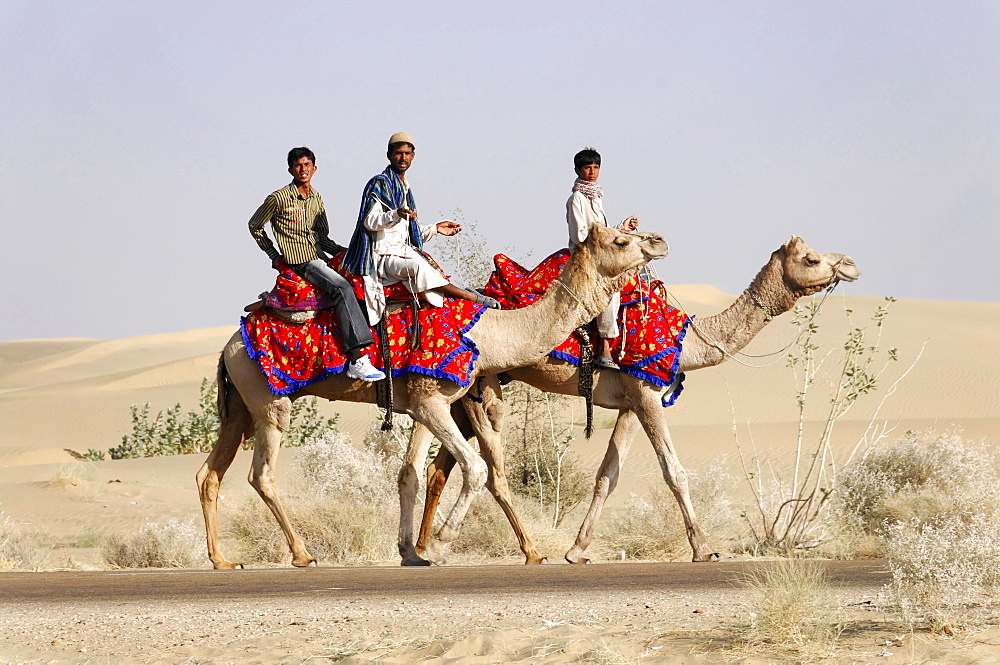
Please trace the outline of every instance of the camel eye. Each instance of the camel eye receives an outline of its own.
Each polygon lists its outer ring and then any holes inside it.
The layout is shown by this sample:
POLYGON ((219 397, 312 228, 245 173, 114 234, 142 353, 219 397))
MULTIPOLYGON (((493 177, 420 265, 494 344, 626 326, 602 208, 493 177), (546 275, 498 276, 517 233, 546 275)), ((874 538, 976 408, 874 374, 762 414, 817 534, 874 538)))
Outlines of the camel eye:
POLYGON ((811 257, 806 257, 806 263, 811 266, 819 265, 820 261, 821 260, 811 257))
POLYGON ((629 244, 629 240, 625 239, 619 239, 621 240, 616 240, 615 243, 619 248, 624 248, 629 244))

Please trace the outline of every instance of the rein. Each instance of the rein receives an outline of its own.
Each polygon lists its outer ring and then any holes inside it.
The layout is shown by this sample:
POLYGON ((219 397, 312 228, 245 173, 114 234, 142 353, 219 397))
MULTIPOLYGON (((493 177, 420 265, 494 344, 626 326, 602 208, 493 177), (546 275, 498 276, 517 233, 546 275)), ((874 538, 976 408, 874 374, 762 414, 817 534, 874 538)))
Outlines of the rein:
POLYGON ((556 278, 555 282, 564 288, 578 303, 585 311, 587 308, 582 299, 566 284, 560 278, 556 278))
MULTIPOLYGON (((772 356, 777 356, 773 361, 757 365, 745 362, 732 353, 697 326, 696 321, 692 316, 689 324, 712 346, 720 351, 726 356, 739 364, 749 368, 764 368, 775 364, 781 360, 784 353, 798 342, 817 316, 833 291, 840 281, 835 275, 842 261, 834 265, 834 277, 829 286, 825 287, 825 295, 810 317, 799 326, 799 331, 789 343, 780 349, 763 354, 748 354, 738 350, 737 354, 750 358, 764 358, 772 356)), ((770 307, 765 304, 749 287, 746 292, 755 306, 761 309, 770 321, 775 317, 770 307)), ((674 301, 681 305, 680 300, 667 290, 667 292, 674 301)))

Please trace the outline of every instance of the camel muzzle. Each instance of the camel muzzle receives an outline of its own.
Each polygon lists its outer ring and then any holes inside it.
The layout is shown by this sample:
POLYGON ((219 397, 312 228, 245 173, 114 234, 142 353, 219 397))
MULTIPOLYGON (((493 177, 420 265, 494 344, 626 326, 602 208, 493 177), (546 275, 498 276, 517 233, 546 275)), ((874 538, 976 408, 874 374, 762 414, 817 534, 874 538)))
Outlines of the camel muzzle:
POLYGON ((860 273, 856 266, 855 262, 849 257, 843 257, 835 266, 834 281, 840 281, 851 282, 855 281, 860 277, 860 273))
POLYGON ((642 232, 635 234, 638 238, 638 242, 642 245, 644 253, 649 259, 657 259, 666 257, 669 253, 669 245, 660 233, 653 232, 642 232))

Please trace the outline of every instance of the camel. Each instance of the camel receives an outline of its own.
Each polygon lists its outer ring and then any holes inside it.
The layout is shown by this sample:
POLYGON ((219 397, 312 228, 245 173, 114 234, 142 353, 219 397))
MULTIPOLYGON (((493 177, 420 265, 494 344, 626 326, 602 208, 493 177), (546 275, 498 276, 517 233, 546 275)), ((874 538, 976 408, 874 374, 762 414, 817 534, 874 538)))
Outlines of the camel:
MULTIPOLYGON (((854 281, 860 275, 852 259, 840 254, 820 253, 813 250, 799 237, 793 236, 775 252, 746 289, 726 310, 712 316, 698 318, 690 327, 683 343, 679 372, 687 372, 717 365, 744 347, 775 317, 791 309, 799 298, 817 293, 839 281, 854 281)), ((593 403, 620 411, 605 456, 597 474, 592 502, 574 543, 564 556, 569 563, 589 563, 584 554, 592 539, 606 500, 617 484, 618 478, 639 424, 654 446, 665 481, 678 502, 695 562, 712 560, 714 555, 696 518, 690 497, 686 472, 679 462, 667 425, 661 398, 672 386, 662 388, 621 372, 599 371, 594 378, 593 403)), ((487 486, 511 522, 528 565, 544 562, 517 516, 504 475, 501 426, 503 404, 498 381, 489 382, 485 401, 481 404, 461 400, 470 417, 464 431, 476 434, 484 460, 492 461, 487 486)), ((547 356, 533 364, 510 370, 505 375, 550 393, 578 395, 579 367, 547 356)), ((455 462, 444 448, 427 469, 427 497, 416 549, 422 552, 448 475, 455 462)), ((419 426, 413 429, 414 449, 424 446, 423 439, 430 439, 429 431, 419 426)))
MULTIPOLYGON (((282 431, 288 426, 292 400, 309 394, 334 400, 376 403, 376 385, 353 380, 342 373, 314 383, 287 397, 273 395, 257 362, 248 356, 241 333, 237 331, 222 351, 218 371, 220 426, 219 438, 196 477, 205 523, 209 557, 215 569, 232 569, 238 566, 226 558, 219 547, 217 506, 220 483, 245 438, 254 437, 254 455, 248 480, 277 519, 292 553, 292 566, 305 567, 316 563, 287 517, 276 487, 275 467, 282 431)), ((476 386, 478 376, 489 376, 537 361, 578 326, 592 319, 643 264, 667 254, 667 244, 658 233, 631 235, 611 228, 594 226, 589 239, 575 251, 560 276, 560 288, 552 289, 533 306, 513 311, 485 310, 467 335, 480 351, 472 372, 470 386, 476 386)), ((443 526, 427 544, 427 550, 442 559, 448 543, 455 538, 473 498, 486 482, 487 466, 459 430, 450 413, 450 405, 470 389, 447 380, 411 373, 393 379, 394 411, 408 414, 447 447, 464 473, 462 491, 443 526)), ((403 555, 411 563, 429 565, 411 549, 403 555)), ((412 527, 412 508, 408 519, 412 527)))

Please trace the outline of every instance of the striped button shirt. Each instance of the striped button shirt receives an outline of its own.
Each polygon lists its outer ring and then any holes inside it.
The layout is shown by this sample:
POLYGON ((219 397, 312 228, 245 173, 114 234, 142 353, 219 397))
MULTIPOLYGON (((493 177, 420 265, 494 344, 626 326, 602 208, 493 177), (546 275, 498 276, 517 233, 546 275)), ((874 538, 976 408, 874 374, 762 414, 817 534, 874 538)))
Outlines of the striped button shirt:
POLYGON ((305 263, 319 258, 326 259, 345 249, 329 238, 329 226, 322 198, 312 187, 308 196, 301 196, 294 182, 270 194, 248 222, 251 234, 259 246, 273 260, 282 259, 290 265, 305 263), (263 229, 270 222, 278 247, 276 248, 263 229))

